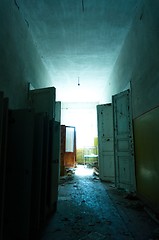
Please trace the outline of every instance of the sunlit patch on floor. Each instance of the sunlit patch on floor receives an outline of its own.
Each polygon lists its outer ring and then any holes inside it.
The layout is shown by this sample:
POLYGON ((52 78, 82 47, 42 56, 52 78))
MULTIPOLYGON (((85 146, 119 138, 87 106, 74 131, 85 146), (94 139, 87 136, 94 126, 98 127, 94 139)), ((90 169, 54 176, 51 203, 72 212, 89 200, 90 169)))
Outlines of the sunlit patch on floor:
POLYGON ((93 175, 93 168, 87 168, 87 166, 83 165, 77 165, 77 168, 75 170, 75 175, 80 176, 89 176, 93 175))

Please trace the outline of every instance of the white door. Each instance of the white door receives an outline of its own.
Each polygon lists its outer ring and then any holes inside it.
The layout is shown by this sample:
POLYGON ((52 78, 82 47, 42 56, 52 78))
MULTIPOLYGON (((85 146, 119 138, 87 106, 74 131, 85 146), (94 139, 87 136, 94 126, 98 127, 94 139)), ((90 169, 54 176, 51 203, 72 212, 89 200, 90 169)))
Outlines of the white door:
POLYGON ((115 167, 115 181, 116 187, 120 188, 124 188, 126 190, 130 192, 134 192, 136 188, 135 179, 135 174, 134 153, 133 137, 132 122, 132 111, 131 107, 130 90, 126 90, 126 91, 120 93, 112 97, 113 106, 114 126, 114 145, 115 167))
POLYGON ((98 148, 99 168, 99 176, 101 180, 108 181, 114 181, 115 174, 114 171, 114 152, 113 133, 113 116, 112 105, 110 104, 103 104, 101 105, 97 105, 97 111, 98 131, 98 148))
POLYGON ((54 87, 50 87, 48 88, 44 88, 32 90, 29 91, 29 103, 30 107, 34 108, 36 113, 42 112, 46 112, 48 114, 50 121, 53 118, 55 118, 55 97, 56 89, 54 87))

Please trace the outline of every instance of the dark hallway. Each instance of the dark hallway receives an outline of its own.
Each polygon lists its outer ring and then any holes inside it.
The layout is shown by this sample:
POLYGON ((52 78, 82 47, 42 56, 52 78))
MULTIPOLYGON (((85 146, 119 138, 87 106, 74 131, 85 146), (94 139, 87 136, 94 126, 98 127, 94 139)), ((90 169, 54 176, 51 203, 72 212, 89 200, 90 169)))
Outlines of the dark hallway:
POLYGON ((159 239, 159 130, 159 0, 41 0, 37 1, 15 0, 0 0, 0 154, 0 240, 40 240, 59 239, 63 240, 106 239, 136 239, 155 240, 159 239), (80 176, 76 175, 63 177, 59 181, 59 172, 65 171, 68 166, 66 155, 74 163, 86 164, 86 158, 99 160, 99 179, 93 175, 80 176), (66 132, 72 140, 74 147, 68 148, 65 139, 61 145, 61 126, 66 126, 75 130, 66 132), (125 189, 136 196, 127 194, 120 189, 125 189), (107 182, 115 182, 115 187, 107 182))
POLYGON ((113 184, 100 181, 98 177, 94 175, 92 169, 82 167, 78 167, 73 174, 60 178, 58 203, 56 212, 49 221, 42 235, 41 240, 51 240, 55 239, 62 240, 94 240, 92 239, 101 240, 107 239, 122 240, 127 239, 146 240, 159 239, 157 235, 158 226, 156 222, 152 220, 145 210, 144 205, 134 196, 127 195, 124 191, 115 189, 113 184), (81 172, 78 172, 80 168, 81 172))

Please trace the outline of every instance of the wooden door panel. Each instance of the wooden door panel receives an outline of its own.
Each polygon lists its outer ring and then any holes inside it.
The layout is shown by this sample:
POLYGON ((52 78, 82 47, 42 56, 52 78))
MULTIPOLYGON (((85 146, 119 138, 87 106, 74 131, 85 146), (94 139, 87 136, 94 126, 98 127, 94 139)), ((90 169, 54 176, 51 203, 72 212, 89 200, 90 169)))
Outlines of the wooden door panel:
POLYGON ((113 129, 113 118, 112 105, 110 104, 104 104, 102 105, 97 105, 97 109, 98 129, 98 149, 99 169, 99 176, 101 180, 110 181, 114 181, 115 176, 114 169, 114 148, 113 129))
POLYGON ((133 139, 132 118, 130 92, 131 91, 127 90, 123 92, 113 96, 112 98, 113 106, 113 111, 114 133, 114 144, 115 166, 115 182, 117 187, 127 189, 125 190, 131 191, 135 191, 136 187, 135 178, 135 174, 134 153, 133 139))

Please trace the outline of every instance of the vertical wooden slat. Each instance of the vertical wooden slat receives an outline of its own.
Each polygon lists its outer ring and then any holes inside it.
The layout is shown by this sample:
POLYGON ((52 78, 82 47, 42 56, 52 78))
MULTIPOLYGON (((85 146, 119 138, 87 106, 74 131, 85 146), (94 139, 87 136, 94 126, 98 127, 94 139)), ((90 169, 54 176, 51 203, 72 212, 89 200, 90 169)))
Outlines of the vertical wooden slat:
POLYGON ((0 239, 3 239, 3 229, 4 213, 4 209, 5 193, 5 185, 6 169, 6 162, 7 146, 7 141, 8 125, 8 102, 9 102, 8 98, 4 98, 3 105, 3 121, 2 138, 2 147, 1 151, 2 161, 1 167, 2 165, 2 170, 0 174, 0 180, 2 192, 2 210, 1 214, 2 222, 2 238, 0 239))
POLYGON ((48 154, 49 146, 49 120, 48 116, 45 116, 44 121, 44 132, 43 137, 44 135, 43 144, 43 151, 42 168, 42 184, 41 189, 41 205, 40 222, 40 226, 42 227, 45 223, 47 215, 47 180, 48 162, 48 154))
POLYGON ((3 182, 2 184, 3 176, 2 178, 3 172, 3 160, 2 147, 3 131, 3 92, 0 92, 0 239, 2 239, 3 219, 3 197, 4 199, 3 192, 3 182))
POLYGON ((60 157, 61 155, 60 164, 60 175, 63 176, 64 176, 65 172, 64 161, 65 151, 66 137, 66 127, 65 125, 61 125, 61 152, 60 157))
POLYGON ((34 133, 34 111, 25 110, 15 110, 10 111, 9 118, 8 141, 8 149, 6 169, 6 180, 5 203, 4 214, 5 218, 4 227, 4 231, 5 239, 15 239, 28 240, 30 236, 30 220, 31 198, 32 170, 33 151, 34 133))
POLYGON ((42 114, 36 114, 35 118, 34 133, 34 149, 32 167, 32 181, 31 200, 31 237, 35 239, 36 239, 36 236, 40 229, 40 214, 41 200, 41 196, 42 176, 42 168, 43 148, 43 139, 44 129, 43 131, 44 123, 44 114, 40 113, 42 114))

